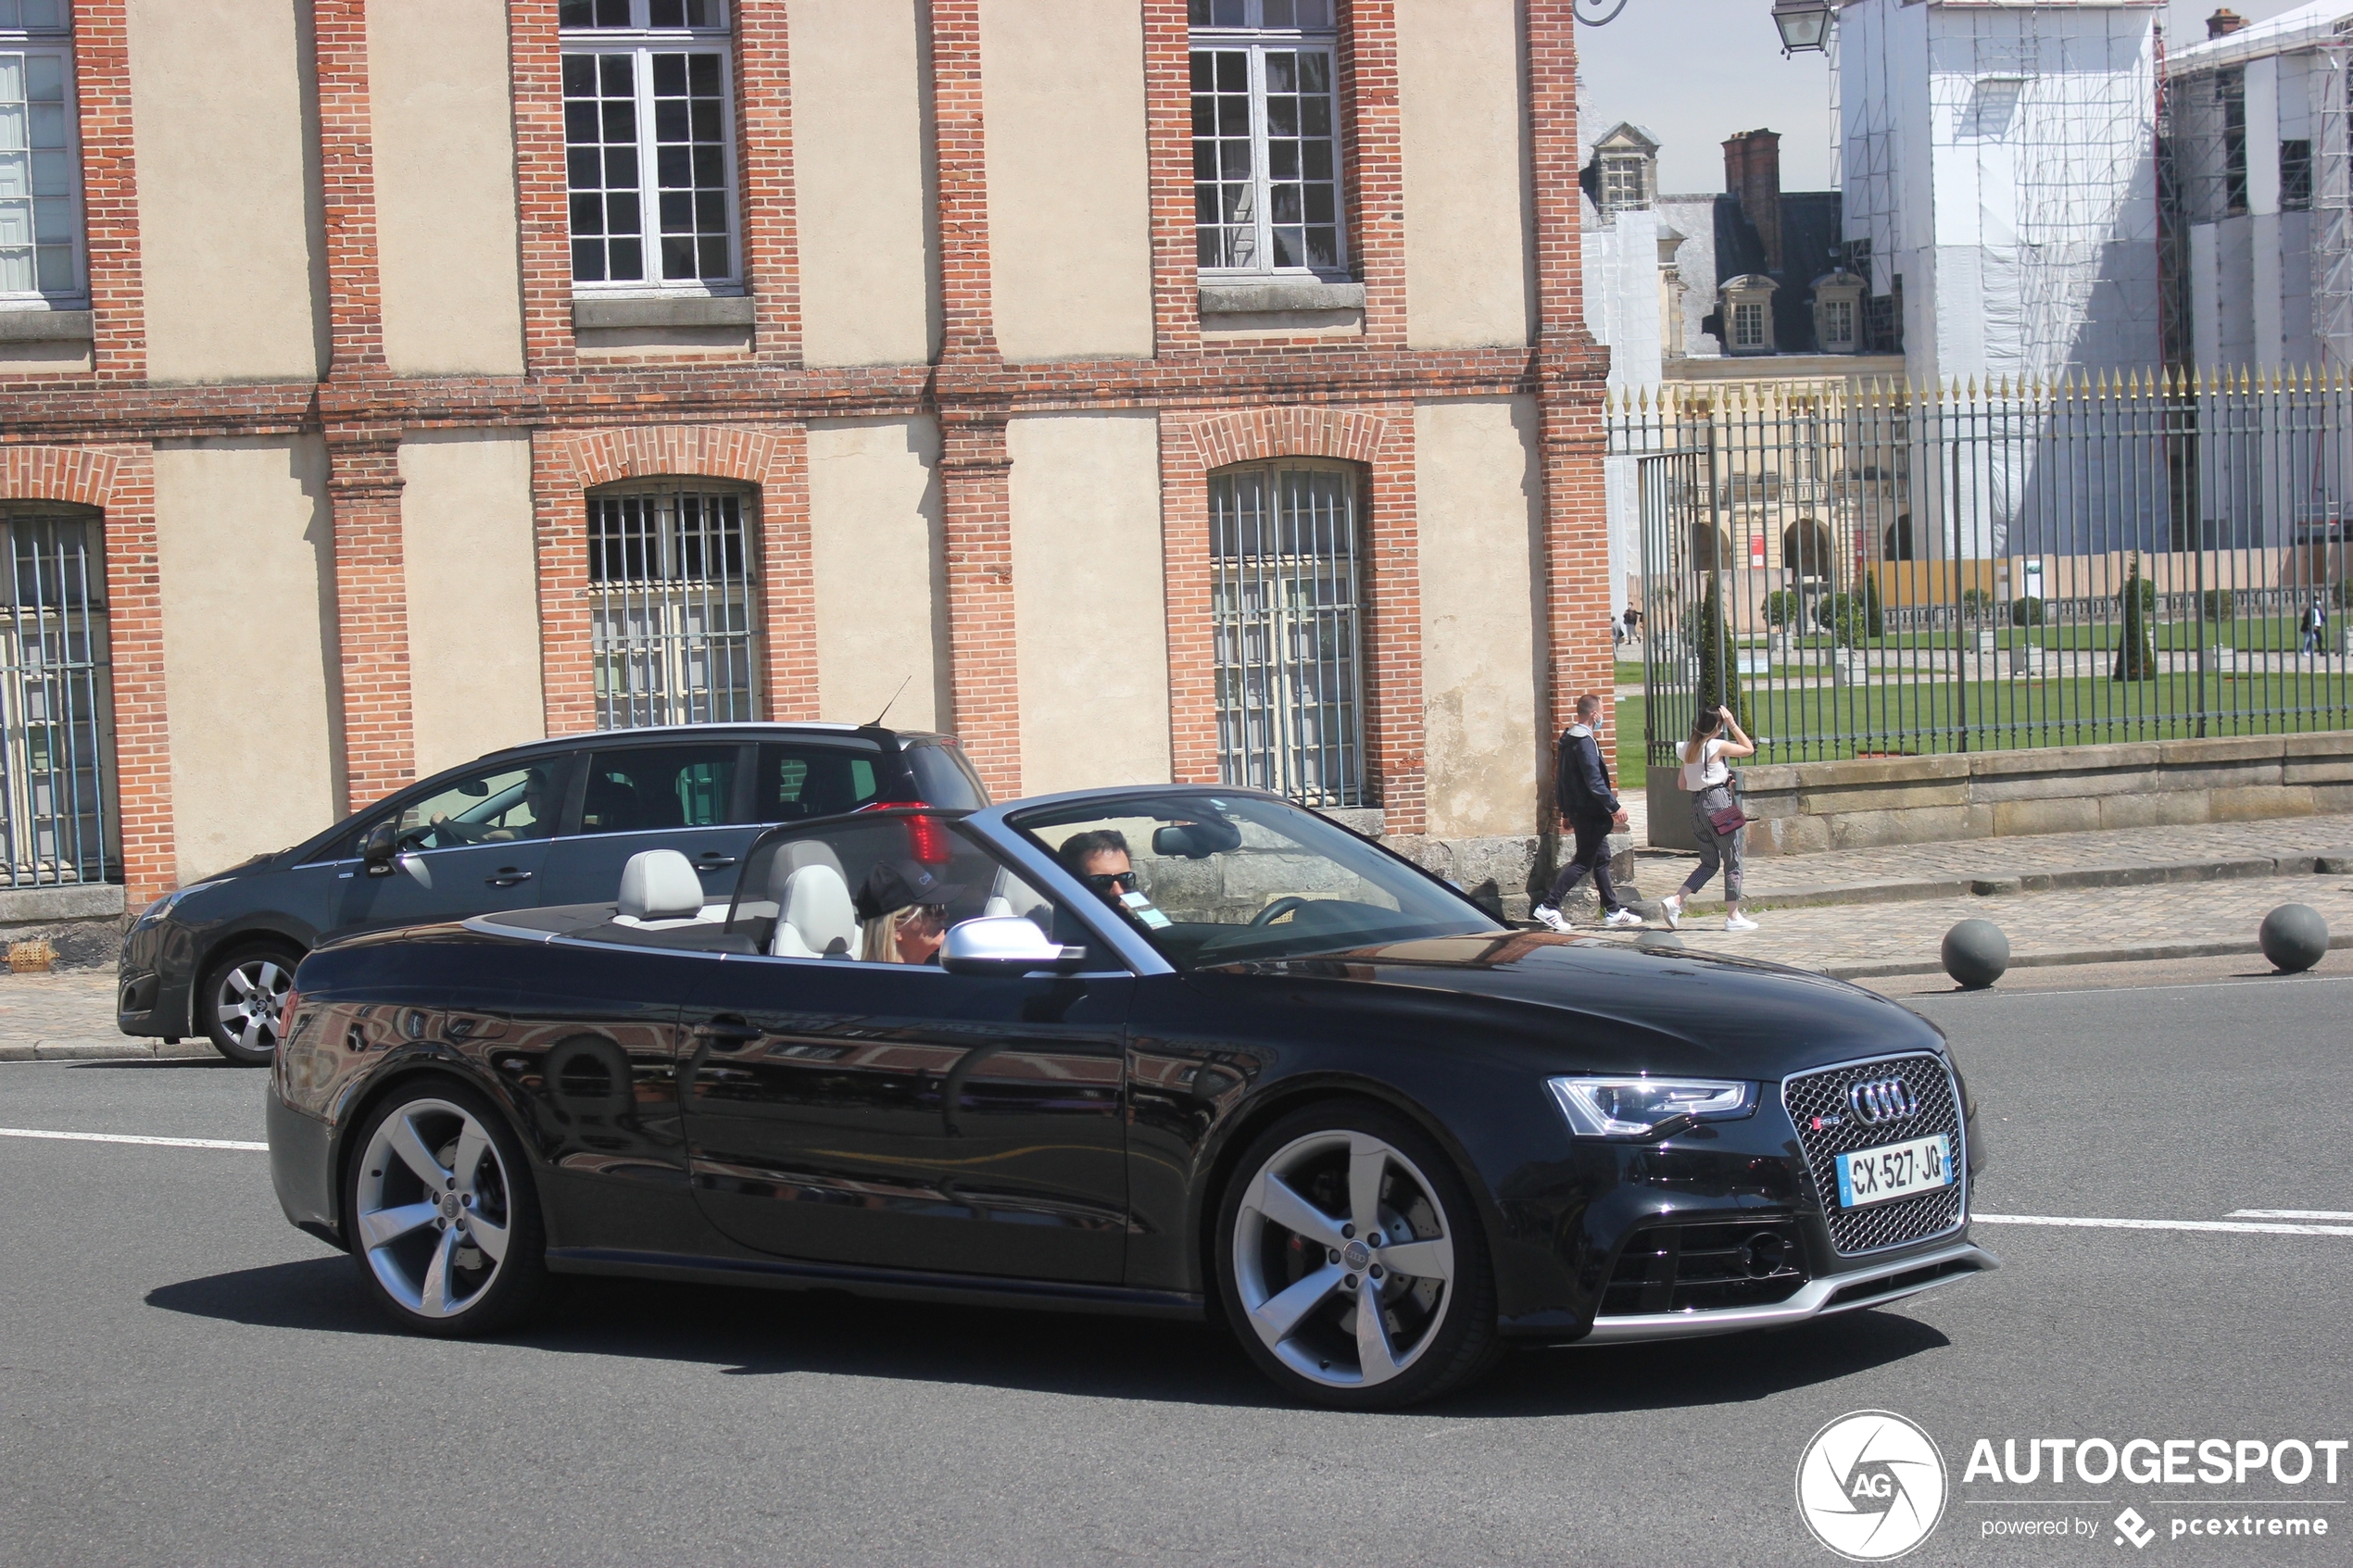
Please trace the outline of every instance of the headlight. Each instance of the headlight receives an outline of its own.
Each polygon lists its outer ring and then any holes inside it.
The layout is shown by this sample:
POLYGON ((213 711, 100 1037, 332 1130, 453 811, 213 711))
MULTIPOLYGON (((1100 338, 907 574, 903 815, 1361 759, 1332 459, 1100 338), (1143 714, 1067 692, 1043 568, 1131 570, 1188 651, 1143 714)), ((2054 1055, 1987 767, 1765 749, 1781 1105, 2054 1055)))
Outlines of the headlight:
POLYGON ((132 928, 137 930, 159 921, 172 909, 179 901, 190 895, 216 884, 210 881, 190 884, 171 891, 153 901, 140 915, 132 928))
POLYGON ((1581 1136, 1642 1140, 1656 1135, 1656 1130, 1679 1119, 1711 1121, 1738 1119, 1752 1114, 1757 1099, 1755 1082, 1665 1079, 1640 1077, 1555 1077, 1547 1082, 1575 1134, 1581 1136))

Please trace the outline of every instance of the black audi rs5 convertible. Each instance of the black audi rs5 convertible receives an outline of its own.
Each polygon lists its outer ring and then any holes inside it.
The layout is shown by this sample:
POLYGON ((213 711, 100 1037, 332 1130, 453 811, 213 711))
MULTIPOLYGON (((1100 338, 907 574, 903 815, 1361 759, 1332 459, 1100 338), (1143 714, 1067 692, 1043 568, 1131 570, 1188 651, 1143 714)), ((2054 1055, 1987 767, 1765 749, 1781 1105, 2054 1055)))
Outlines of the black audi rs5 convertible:
POLYGON ((787 824, 756 840, 731 898, 713 898, 675 849, 634 857, 610 902, 513 910, 329 941, 301 962, 268 1094, 272 1178, 289 1219, 353 1256, 368 1290, 401 1323, 431 1335, 480 1334, 512 1323, 538 1303, 550 1273, 622 1274, 1222 1321, 1269 1376, 1298 1396, 1347 1407, 1401 1406, 1464 1385, 1511 1346, 1618 1343, 1773 1326, 1888 1302, 1997 1264, 1968 1236, 1975 1110, 1942 1035, 1910 1010, 1847 985, 1761 963, 1504 926, 1450 884, 1307 809, 1253 790, 1164 785, 1066 794, 971 811, 892 807, 787 824))

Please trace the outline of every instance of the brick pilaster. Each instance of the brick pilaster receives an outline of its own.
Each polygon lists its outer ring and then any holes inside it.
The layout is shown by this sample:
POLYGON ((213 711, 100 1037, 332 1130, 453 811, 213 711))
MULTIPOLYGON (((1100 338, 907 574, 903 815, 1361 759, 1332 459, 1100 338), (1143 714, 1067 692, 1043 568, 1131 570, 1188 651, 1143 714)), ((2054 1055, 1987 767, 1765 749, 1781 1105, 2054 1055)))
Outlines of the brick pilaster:
POLYGON ((146 373, 139 211, 127 42, 126 0, 78 0, 73 7, 74 59, 82 169, 85 243, 94 327, 93 367, 98 379, 108 382, 139 382, 146 373))
POLYGON ((1198 261, 1190 111, 1189 7, 1184 0, 1145 0, 1143 19, 1151 233, 1156 353, 1164 357, 1200 348, 1198 261))
POLYGON ((327 432, 328 491, 333 521, 334 582, 346 808, 355 811, 410 782, 414 775, 413 721, 397 428, 341 426, 327 432))
POLYGON ((997 798, 1012 798, 1021 794, 1022 753, 1009 480, 1011 466, 1001 416, 944 417, 941 460, 954 734, 997 798))
POLYGON ((1414 410, 1409 403, 1367 411, 1384 416, 1385 436, 1370 458, 1367 492, 1360 499, 1360 546, 1367 578, 1359 589, 1365 628, 1363 653, 1366 775, 1384 815, 1384 834, 1392 836, 1419 835, 1427 830, 1422 615, 1420 591, 1414 410))
POLYGON ((328 270, 328 301, 332 338, 329 379, 381 372, 384 365, 373 192, 372 125, 369 72, 367 0, 313 0, 312 16, 321 145, 320 171, 328 270))
POLYGON ((767 719, 780 722, 825 719, 819 707, 814 570, 811 524, 807 426, 797 422, 775 430, 761 487, 761 546, 767 719))
POLYGON ((755 353, 765 362, 794 366, 800 362, 801 343, 787 6, 784 0, 736 0, 735 12, 738 169, 743 274, 755 304, 755 353))
MULTIPOLYGON (((1535 203, 1539 331, 1537 357, 1545 501, 1545 568, 1547 678, 1541 697, 1547 738, 1565 724, 1579 694, 1598 692, 1614 717, 1605 732, 1609 763, 1615 767, 1614 651, 1604 628, 1610 613, 1603 407, 1608 352, 1592 340, 1582 317, 1575 31, 1572 0, 1528 0, 1525 11, 1530 150, 1535 203)), ((1551 747, 1546 744, 1539 769, 1549 774, 1551 747)))
POLYGON ((509 0, 510 50, 525 363, 531 374, 560 373, 573 368, 577 354, 571 316, 572 291, 567 179, 557 0, 509 0))
POLYGON ((1402 136, 1396 31, 1393 0, 1339 0, 1339 84, 1342 108, 1343 174, 1355 270, 1365 289, 1365 343, 1367 347, 1400 347, 1407 342, 1402 136))
POLYGON ((1005 370, 994 337, 978 0, 929 0, 944 353, 935 382, 942 430, 941 483, 949 610, 952 731, 998 798, 1012 798, 1021 791, 1022 756, 1006 421, 1005 370))

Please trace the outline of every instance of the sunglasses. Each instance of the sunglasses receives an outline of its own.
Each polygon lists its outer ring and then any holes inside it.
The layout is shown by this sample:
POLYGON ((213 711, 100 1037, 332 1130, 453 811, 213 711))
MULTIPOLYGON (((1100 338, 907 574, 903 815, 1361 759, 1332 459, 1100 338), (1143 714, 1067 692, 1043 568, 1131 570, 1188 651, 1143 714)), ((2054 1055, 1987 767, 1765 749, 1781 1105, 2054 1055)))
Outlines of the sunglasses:
POLYGON ((1138 874, 1132 871, 1116 873, 1099 873, 1086 876, 1082 879, 1090 889, 1100 894, 1114 891, 1136 891, 1138 887, 1138 874))

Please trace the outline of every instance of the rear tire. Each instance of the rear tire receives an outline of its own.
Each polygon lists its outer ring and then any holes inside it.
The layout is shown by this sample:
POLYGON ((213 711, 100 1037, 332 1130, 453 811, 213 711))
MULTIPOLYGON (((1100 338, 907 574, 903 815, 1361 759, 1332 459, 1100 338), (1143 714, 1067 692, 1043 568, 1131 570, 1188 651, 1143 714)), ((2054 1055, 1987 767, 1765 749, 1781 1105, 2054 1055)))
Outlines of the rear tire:
POLYGON ((344 1185, 346 1236, 366 1292, 403 1328, 431 1336, 459 1337, 495 1333, 522 1320, 538 1308, 547 1293, 544 1225, 527 1155, 501 1114, 479 1092, 451 1080, 431 1076, 404 1085, 371 1110, 359 1127, 344 1185))
POLYGON ((251 942, 226 948, 205 971, 196 988, 196 1021, 220 1055, 240 1065, 269 1066, 278 1045, 278 1017, 302 954, 278 942, 251 942))
POLYGON ((1492 1268, 1470 1191, 1436 1142, 1404 1116, 1368 1101, 1315 1104, 1283 1117, 1252 1141, 1220 1200, 1214 1261, 1227 1320, 1247 1353, 1269 1377, 1297 1398, 1344 1410, 1394 1409, 1441 1397, 1486 1373, 1499 1354, 1492 1268))

